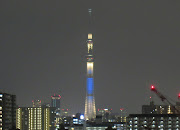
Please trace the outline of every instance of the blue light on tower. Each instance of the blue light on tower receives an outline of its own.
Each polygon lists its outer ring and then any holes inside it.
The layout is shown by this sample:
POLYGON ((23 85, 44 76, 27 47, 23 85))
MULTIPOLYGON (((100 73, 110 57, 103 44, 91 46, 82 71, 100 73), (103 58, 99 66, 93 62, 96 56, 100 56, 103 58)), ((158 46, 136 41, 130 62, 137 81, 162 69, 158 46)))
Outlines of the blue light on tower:
POLYGON ((92 71, 94 70, 90 69, 88 70, 88 74, 92 74, 92 71))
POLYGON ((87 78, 87 88, 88 94, 93 94, 94 88, 94 79, 92 78, 87 78))

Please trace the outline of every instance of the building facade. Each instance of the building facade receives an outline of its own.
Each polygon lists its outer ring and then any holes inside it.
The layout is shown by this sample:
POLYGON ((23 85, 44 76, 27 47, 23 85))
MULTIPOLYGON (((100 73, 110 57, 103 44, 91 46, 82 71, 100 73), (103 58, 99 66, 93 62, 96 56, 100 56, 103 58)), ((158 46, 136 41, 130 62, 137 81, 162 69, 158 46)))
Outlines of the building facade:
POLYGON ((55 130, 54 120, 55 116, 55 108, 49 107, 21 107, 16 109, 16 128, 22 130, 55 130))
POLYGON ((16 96, 14 95, 9 94, 5 93, 0 93, 0 130, 9 130, 16 127, 16 96))
POLYGON ((17 128, 21 130, 28 130, 28 122, 29 124, 28 119, 29 119, 28 108, 24 107, 20 107, 22 108, 17 108, 16 111, 16 128, 17 128))
POLYGON ((96 119, 97 121, 98 115, 100 119, 101 117, 102 122, 109 122, 112 111, 111 109, 98 109, 96 119))
MULTIPOLYGON (((92 33, 88 33, 87 48, 86 62, 87 64, 87 72, 86 76, 87 74, 86 83, 86 91, 85 108, 85 113, 84 113, 86 121, 87 120, 94 120, 96 117, 96 109, 95 105, 94 88, 94 63, 93 46, 92 33)), ((90 18, 91 16, 92 10, 90 9, 89 8, 89 12, 90 18)), ((91 18, 90 19, 90 25, 91 23, 91 18)))
POLYGON ((103 123, 99 124, 95 123, 86 123, 86 125, 84 121, 84 124, 71 125, 71 126, 69 125, 65 125, 65 129, 72 130, 108 130, 108 128, 112 129, 113 130, 126 130, 126 123, 119 122, 103 123))
POLYGON ((128 130, 144 130, 148 129, 155 130, 179 130, 180 128, 180 115, 176 114, 130 114, 127 119, 127 124, 128 130))

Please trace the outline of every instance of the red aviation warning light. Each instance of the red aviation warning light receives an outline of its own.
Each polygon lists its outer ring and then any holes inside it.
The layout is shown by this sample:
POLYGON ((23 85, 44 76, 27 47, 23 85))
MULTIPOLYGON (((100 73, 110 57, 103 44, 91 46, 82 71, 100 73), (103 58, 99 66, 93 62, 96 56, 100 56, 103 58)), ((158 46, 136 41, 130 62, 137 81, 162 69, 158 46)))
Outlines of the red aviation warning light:
POLYGON ((153 91, 157 93, 157 90, 154 86, 153 84, 151 87, 151 91, 153 91))
POLYGON ((151 90, 155 89, 155 88, 152 84, 151 89, 151 90))
POLYGON ((125 108, 120 108, 120 111, 123 111, 124 109, 125 108))
POLYGON ((180 92, 178 95, 178 99, 180 99, 180 92))
POLYGON ((152 84, 151 89, 153 91, 158 91, 156 89, 152 84))

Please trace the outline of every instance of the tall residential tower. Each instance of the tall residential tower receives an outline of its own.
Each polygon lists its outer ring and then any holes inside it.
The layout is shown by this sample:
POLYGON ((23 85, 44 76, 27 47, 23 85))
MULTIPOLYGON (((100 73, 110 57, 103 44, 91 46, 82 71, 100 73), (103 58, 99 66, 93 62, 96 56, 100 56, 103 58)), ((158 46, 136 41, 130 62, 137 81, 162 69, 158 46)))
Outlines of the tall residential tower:
POLYGON ((87 48, 87 53, 86 57, 87 67, 86 86, 86 92, 85 109, 85 119, 88 120, 94 120, 96 116, 95 100, 94 93, 94 69, 93 71, 94 66, 94 62, 93 47, 92 35, 91 28, 91 17, 92 9, 88 9, 89 15, 90 15, 90 19, 89 23, 90 27, 89 31, 91 32, 88 33, 87 48))
POLYGON ((55 117, 55 121, 54 121, 56 126, 59 126, 61 120, 59 119, 61 119, 60 116, 62 116, 61 111, 61 104, 60 106, 61 100, 61 96, 59 95, 53 94, 55 95, 51 96, 51 107, 54 107, 55 109, 55 115, 56 113, 55 117))
POLYGON ((16 127, 16 95, 13 95, 5 93, 0 92, 0 130, 8 130, 12 129, 16 127))

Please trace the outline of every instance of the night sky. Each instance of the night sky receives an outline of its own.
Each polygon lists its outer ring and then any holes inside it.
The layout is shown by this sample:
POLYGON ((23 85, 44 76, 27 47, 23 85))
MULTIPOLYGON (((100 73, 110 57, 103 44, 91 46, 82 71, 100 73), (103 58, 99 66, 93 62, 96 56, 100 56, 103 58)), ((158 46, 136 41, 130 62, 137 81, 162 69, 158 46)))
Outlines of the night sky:
POLYGON ((94 0, 34 0, 30 1, 20 0, 0 0, 0 7, 0 91, 15 94, 17 95, 17 102, 18 106, 32 106, 32 99, 39 99, 45 102, 50 102, 50 96, 55 93, 62 95, 62 107, 70 109, 72 113, 80 112, 84 112, 84 106, 86 90, 86 64, 84 59, 88 29, 88 7, 92 8, 93 12, 93 37, 95 49, 95 90, 96 108, 112 108, 114 112, 118 112, 121 107, 125 108, 128 113, 141 113, 141 105, 149 104, 149 97, 152 95, 156 104, 162 104, 160 100, 153 94, 151 94, 148 83, 155 82, 158 86, 159 91, 175 101, 177 101, 177 95, 180 90, 180 6, 180 0, 174 0, 172 1, 162 0, 94 0))

